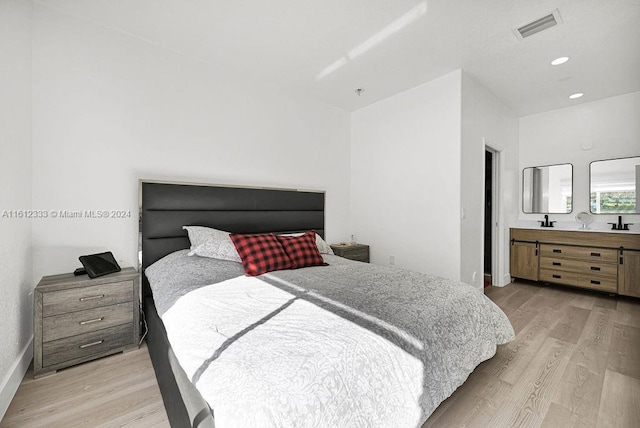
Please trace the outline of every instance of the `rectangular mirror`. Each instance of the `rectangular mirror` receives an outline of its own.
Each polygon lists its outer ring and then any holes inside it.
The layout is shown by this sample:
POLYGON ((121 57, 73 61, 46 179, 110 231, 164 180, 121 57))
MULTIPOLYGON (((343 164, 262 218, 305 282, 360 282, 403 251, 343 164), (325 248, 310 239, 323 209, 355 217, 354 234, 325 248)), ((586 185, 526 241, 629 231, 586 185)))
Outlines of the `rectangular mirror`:
POLYGON ((564 214, 572 212, 572 164, 562 164, 558 165, 541 166, 524 168, 523 173, 523 212, 528 213, 551 214, 564 214))
POLYGON ((631 157, 618 159, 595 161, 590 163, 590 212, 596 214, 640 214, 640 203, 637 190, 640 182, 640 157, 631 157))

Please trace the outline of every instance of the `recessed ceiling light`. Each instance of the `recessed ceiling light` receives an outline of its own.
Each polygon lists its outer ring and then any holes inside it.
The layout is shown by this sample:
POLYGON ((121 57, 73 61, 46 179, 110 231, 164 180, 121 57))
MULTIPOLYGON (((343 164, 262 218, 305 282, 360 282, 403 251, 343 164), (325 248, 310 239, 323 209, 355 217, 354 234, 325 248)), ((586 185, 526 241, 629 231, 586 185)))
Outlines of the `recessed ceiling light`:
POLYGON ((570 94, 569 99, 576 99, 581 97, 585 94, 583 93, 575 93, 571 95, 570 94))
POLYGON ((554 59, 551 63, 551 65, 560 65, 566 63, 569 59, 569 57, 561 57, 554 59))

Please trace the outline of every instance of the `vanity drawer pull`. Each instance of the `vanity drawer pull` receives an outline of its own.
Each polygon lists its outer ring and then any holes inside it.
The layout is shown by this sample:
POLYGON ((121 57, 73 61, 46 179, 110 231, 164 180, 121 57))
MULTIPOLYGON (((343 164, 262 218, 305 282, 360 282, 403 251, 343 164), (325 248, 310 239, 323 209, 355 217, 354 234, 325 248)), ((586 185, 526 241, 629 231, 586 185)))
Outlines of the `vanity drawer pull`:
POLYGON ((98 340, 100 341, 92 342, 87 344, 81 345, 79 347, 80 349, 84 349, 90 347, 102 344, 105 341, 103 340, 98 340))
POLYGON ((554 278, 561 279, 561 275, 553 274, 552 277, 554 278))
POLYGON ((563 264, 560 262, 553 262, 553 264, 552 262, 553 266, 560 266, 563 264))
POLYGON ((601 284, 601 282, 597 280, 591 280, 590 283, 593 284, 597 285, 601 284))
POLYGON ((600 257, 601 255, 601 253, 591 252, 591 256, 594 257, 600 257))
POLYGON ((104 298, 105 296, 103 293, 102 295, 98 295, 94 296, 80 298, 79 300, 82 301, 94 300, 97 299, 104 298))
POLYGON ((562 253, 562 250, 560 249, 553 249, 553 253, 562 253))
POLYGON ((591 266, 590 269, 594 271, 600 271, 601 269, 602 268, 598 267, 591 266))
POLYGON ((103 321, 104 319, 104 317, 100 317, 102 318, 98 318, 84 321, 79 322, 80 325, 84 325, 93 323, 103 321))

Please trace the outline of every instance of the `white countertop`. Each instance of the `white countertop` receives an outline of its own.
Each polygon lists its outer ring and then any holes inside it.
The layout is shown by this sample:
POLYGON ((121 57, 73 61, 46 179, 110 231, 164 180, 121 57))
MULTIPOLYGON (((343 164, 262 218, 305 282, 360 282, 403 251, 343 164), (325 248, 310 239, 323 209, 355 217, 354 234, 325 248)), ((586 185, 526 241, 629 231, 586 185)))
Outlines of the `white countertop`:
POLYGON ((581 224, 576 224, 576 222, 568 222, 554 221, 554 227, 541 227, 539 221, 534 222, 530 221, 519 221, 509 227, 513 228, 545 230, 569 231, 584 232, 607 233, 632 234, 636 234, 640 233, 640 221, 629 226, 630 230, 611 230, 611 225, 606 223, 593 223, 588 226, 588 229, 583 229, 581 224))

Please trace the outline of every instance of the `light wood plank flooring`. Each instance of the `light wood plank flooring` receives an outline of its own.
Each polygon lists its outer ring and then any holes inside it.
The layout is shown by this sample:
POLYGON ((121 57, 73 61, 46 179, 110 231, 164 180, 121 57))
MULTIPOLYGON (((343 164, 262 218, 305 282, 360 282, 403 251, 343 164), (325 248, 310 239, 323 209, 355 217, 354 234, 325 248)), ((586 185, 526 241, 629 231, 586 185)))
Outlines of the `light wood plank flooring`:
MULTIPOLYGON (((485 292, 509 317, 518 335, 513 342, 500 346, 495 357, 479 366, 459 389, 436 410, 423 427, 509 427, 513 426, 534 427, 640 427, 640 301, 562 287, 551 287, 518 281, 503 288, 488 287, 485 292)), ((33 381, 31 372, 27 373, 0 427, 119 427, 123 426, 140 427, 169 426, 146 347, 142 346, 138 351, 116 355, 61 371, 53 376, 33 381)))
POLYGON ((490 287, 484 292, 508 315, 516 332, 516 340, 499 347, 496 356, 478 366, 466 382, 434 412, 423 427, 516 427, 640 427, 640 304, 639 300, 556 286, 547 286, 519 281, 503 288, 490 287))
POLYGON ((143 344, 139 349, 125 353, 121 353, 59 371, 54 375, 33 380, 33 373, 31 367, 22 382, 5 416, 0 423, 0 428, 11 427, 141 427, 169 427, 166 414, 146 345, 143 344))

